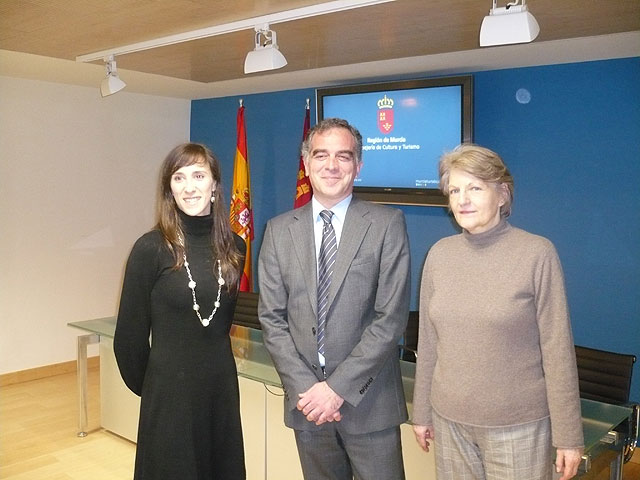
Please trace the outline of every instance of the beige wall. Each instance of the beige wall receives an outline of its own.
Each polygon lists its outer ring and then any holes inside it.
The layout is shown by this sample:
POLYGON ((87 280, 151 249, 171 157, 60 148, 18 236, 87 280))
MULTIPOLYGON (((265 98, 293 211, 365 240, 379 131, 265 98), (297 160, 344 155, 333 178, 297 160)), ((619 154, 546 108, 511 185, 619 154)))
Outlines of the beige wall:
POLYGON ((80 331, 66 327, 67 322, 115 315, 124 265, 129 251, 136 238, 152 226, 158 167, 165 155, 175 144, 188 140, 190 125, 190 101, 122 92, 102 100, 97 89, 6 77, 0 78, 0 374, 67 361, 75 359, 75 339, 80 331))

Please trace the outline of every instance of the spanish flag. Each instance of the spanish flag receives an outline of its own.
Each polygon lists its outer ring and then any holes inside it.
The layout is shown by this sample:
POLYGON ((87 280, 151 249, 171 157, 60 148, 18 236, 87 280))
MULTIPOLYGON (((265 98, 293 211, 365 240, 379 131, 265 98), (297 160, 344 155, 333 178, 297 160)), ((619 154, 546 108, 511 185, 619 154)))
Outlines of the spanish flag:
MULTIPOLYGON (((294 209, 301 207, 310 201, 312 197, 312 187, 309 178, 305 173, 303 158, 304 157, 300 156, 298 174, 297 173, 296 192, 294 202, 294 209)), ((309 99, 307 99, 302 139, 304 140, 310 127, 310 114, 309 99)))
POLYGON ((254 236, 253 225, 253 216, 251 203, 249 159, 248 160, 246 133, 244 117, 244 107, 241 100, 237 115, 237 144, 234 163, 233 183, 230 210, 230 222, 232 231, 244 239, 246 246, 246 255, 244 269, 240 282, 239 291, 253 291, 251 259, 251 242, 254 236))

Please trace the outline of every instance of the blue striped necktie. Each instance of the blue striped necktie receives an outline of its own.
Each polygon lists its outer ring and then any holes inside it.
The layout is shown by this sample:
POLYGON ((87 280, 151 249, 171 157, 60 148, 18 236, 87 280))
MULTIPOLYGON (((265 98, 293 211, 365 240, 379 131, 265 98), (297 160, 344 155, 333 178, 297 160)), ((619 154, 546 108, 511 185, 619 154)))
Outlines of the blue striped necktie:
POLYGON ((332 274, 337 252, 337 244, 335 232, 331 220, 333 213, 329 210, 322 210, 320 215, 324 223, 322 239, 318 259, 318 289, 317 293, 318 303, 318 327, 317 331, 318 349, 319 354, 324 358, 325 336, 325 330, 328 307, 328 297, 332 274))

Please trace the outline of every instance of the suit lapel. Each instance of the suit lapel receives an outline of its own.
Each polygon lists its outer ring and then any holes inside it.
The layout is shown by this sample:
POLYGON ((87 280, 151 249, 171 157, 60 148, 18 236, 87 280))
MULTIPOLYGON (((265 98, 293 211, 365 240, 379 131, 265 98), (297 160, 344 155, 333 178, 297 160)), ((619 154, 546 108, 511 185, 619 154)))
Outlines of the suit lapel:
POLYGON ((317 273, 314 234, 311 201, 304 206, 294 211, 294 219, 289 228, 295 253, 300 269, 299 274, 306 287, 314 314, 316 314, 317 306, 317 273))
POLYGON ((329 300, 330 307, 345 278, 348 270, 370 226, 370 221, 368 217, 369 210, 366 203, 361 202, 354 197, 350 203, 346 215, 342 232, 330 287, 329 300))

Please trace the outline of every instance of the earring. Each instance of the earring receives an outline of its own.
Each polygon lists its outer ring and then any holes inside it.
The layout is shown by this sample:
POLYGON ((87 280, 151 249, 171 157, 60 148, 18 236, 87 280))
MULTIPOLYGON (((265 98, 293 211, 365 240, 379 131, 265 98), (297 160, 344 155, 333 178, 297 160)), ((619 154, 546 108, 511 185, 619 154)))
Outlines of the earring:
POLYGON ((212 192, 211 200, 210 200, 212 204, 215 202, 215 191, 212 192))

